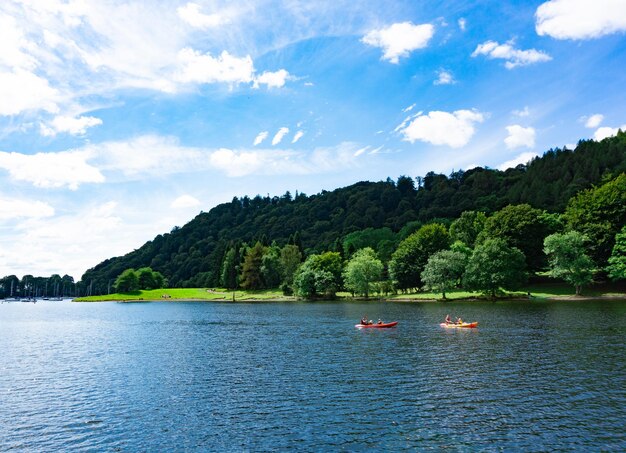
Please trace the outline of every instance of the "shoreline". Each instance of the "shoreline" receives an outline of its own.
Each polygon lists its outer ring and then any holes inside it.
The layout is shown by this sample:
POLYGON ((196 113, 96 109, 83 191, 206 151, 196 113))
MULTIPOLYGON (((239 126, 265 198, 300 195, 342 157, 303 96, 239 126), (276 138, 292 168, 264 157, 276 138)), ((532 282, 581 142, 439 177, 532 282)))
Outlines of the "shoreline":
POLYGON ((432 298, 412 298, 408 297, 390 298, 347 298, 341 297, 333 299, 309 299, 285 298, 245 298, 232 300, 227 298, 214 299, 198 298, 177 298, 147 299, 143 298, 129 299, 85 300, 71 300, 77 303, 99 303, 103 302, 130 303, 175 302, 240 303, 261 303, 266 302, 270 303, 319 302, 343 302, 350 303, 354 302, 405 303, 454 303, 461 302, 465 303, 478 302, 527 302, 531 301, 540 302, 579 302, 600 300, 605 301, 626 301, 626 293, 608 293, 600 295, 565 295, 518 297, 499 297, 495 299, 476 297, 450 299, 432 298))

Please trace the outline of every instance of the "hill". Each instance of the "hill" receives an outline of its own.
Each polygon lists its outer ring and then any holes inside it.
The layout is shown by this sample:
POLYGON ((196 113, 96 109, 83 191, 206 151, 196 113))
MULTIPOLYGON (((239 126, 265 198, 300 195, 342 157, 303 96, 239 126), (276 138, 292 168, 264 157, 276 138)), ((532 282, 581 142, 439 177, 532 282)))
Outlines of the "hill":
POLYGON ((308 253, 342 249, 346 235, 367 229, 378 229, 387 233, 391 241, 403 238, 423 223, 436 219, 449 222, 469 210, 479 210, 490 214, 509 204, 527 203, 534 207, 557 213, 563 212, 570 198, 580 191, 586 189, 626 170, 626 133, 597 142, 592 140, 579 142, 575 150, 552 149, 529 163, 502 171, 479 167, 466 171, 453 172, 450 176, 429 172, 423 177, 400 176, 397 181, 359 182, 350 186, 309 196, 301 193, 293 196, 288 192, 281 196, 233 198, 231 202, 218 205, 206 213, 201 213, 184 226, 158 236, 138 249, 123 256, 108 259, 86 272, 81 279, 83 286, 91 285, 91 294, 106 293, 107 285, 125 269, 149 267, 162 273, 173 287, 218 286, 221 263, 228 247, 232 242, 297 243, 308 253))

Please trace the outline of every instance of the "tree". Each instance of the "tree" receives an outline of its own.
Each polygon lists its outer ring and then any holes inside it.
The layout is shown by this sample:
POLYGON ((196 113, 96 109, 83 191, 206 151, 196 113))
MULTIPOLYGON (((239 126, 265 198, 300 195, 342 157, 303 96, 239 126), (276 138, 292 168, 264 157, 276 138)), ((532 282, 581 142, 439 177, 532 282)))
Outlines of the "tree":
POLYGON ((608 260, 609 265, 606 269, 610 278, 614 280, 626 280, 626 226, 621 228, 621 232, 616 235, 615 240, 615 244, 613 248, 612 253, 608 260))
POLYGON ((458 286, 460 283, 468 261, 468 256, 460 251, 442 250, 432 255, 429 259, 421 275, 421 278, 425 286, 431 290, 442 293, 442 298, 446 300, 446 292, 451 290, 458 286))
POLYGON ((262 264, 262 259, 265 252, 265 248, 258 240, 255 245, 247 250, 242 267, 241 282, 241 287, 245 289, 256 290, 264 288, 264 283, 261 270, 262 264))
POLYGON ((383 268, 383 264, 377 257, 373 249, 367 247, 356 252, 347 264, 343 272, 344 284, 349 291, 368 297, 373 284, 381 279, 383 268))
POLYGON ((335 296, 336 291, 341 287, 341 278, 342 264, 339 252, 326 252, 320 255, 311 255, 307 259, 299 268, 294 277, 294 290, 298 296, 311 298, 320 295, 331 298, 335 296))
POLYGON ((498 239, 488 239, 482 244, 475 248, 467 266, 463 279, 465 284, 468 288, 488 294, 494 299, 499 289, 516 289, 526 281, 525 266, 525 257, 519 249, 509 246, 505 240, 497 238, 498 239))
POLYGON ((546 258, 543 252, 543 241, 546 236, 556 231, 552 229, 555 225, 553 219, 541 210, 533 208, 529 204, 509 205, 494 214, 486 220, 484 229, 479 238, 479 242, 487 238, 504 238, 510 246, 518 248, 525 255, 528 268, 533 271, 541 270, 546 264, 546 258))
POLYGON ((459 218, 452 223, 450 227, 450 235, 453 240, 462 242, 472 249, 475 245, 475 241, 484 228, 487 216, 483 212, 477 211, 464 211, 459 218))
POLYGON ((114 285, 117 292, 122 293, 126 293, 139 290, 139 279, 137 274, 134 269, 130 268, 123 271, 117 278, 114 285))
POLYGON ((276 288, 280 286, 282 269, 281 270, 280 253, 280 247, 273 245, 267 248, 262 258, 261 272, 266 288, 276 288))
POLYGON ((138 278, 139 289, 145 289, 147 290, 156 288, 156 283, 152 269, 148 267, 144 267, 146 268, 141 268, 136 271, 138 278))
POLYGON ((593 278, 594 263, 586 253, 585 243, 589 240, 583 235, 576 231, 571 231, 563 234, 556 233, 546 237, 544 244, 544 251, 548 257, 549 264, 550 268, 549 273, 553 278, 561 278, 575 287, 576 295, 580 295, 583 286, 592 282, 593 278))
POLYGON ((564 215, 569 229, 580 232, 589 238, 589 248, 591 257, 599 267, 604 267, 611 253, 616 235, 626 223, 626 173, 622 173, 620 176, 598 187, 580 192, 577 196, 570 200, 564 215))
POLYGON ((396 250, 393 254, 389 266, 389 273, 399 289, 419 288, 422 284, 420 276, 430 256, 439 251, 448 248, 450 240, 447 230, 443 225, 437 224, 429 224, 424 226, 401 242, 396 250))
POLYGON ((283 292, 289 293, 293 288, 293 284, 294 276, 302 260, 302 255, 298 246, 287 244, 281 249, 280 254, 281 275, 281 279, 283 287, 283 292))
POLYGON ((220 284, 227 289, 231 289, 232 290, 237 288, 239 284, 239 254, 236 246, 229 248, 225 255, 222 265, 220 280, 220 284))

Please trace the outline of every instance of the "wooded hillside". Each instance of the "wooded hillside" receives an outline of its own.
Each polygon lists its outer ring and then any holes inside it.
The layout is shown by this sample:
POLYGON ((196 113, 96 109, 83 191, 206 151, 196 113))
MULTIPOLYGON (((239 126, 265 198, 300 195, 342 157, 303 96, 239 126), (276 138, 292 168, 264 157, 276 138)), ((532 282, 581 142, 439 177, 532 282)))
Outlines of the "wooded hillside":
POLYGON ((253 245, 257 240, 266 245, 275 241, 279 245, 289 243, 298 244, 306 254, 332 250, 344 250, 346 237, 354 239, 354 233, 373 228, 390 243, 388 249, 424 224, 436 218, 446 225, 466 211, 480 211, 490 214, 510 204, 525 204, 554 213, 562 213, 574 194, 615 177, 626 170, 626 132, 599 142, 581 140, 575 150, 559 149, 551 150, 528 164, 504 171, 478 167, 468 171, 455 172, 448 176, 431 172, 422 177, 401 176, 395 181, 359 182, 350 186, 309 196, 301 193, 293 196, 288 192, 281 196, 236 198, 199 215, 182 227, 157 237, 125 256, 108 259, 86 272, 81 279, 83 286, 91 285, 92 294, 106 292, 108 284, 126 269, 148 267, 162 273, 172 287, 219 286, 221 264, 230 244, 244 242, 253 245))

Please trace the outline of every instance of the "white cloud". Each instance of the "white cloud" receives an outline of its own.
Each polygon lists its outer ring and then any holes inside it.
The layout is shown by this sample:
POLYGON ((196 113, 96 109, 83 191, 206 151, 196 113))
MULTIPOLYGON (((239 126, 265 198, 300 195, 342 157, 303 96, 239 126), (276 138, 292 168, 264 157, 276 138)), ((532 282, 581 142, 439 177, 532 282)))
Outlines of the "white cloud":
POLYGON ((292 140, 292 144, 297 142, 301 139, 304 134, 305 133, 301 130, 300 130, 298 131, 297 131, 292 140))
POLYGON ((181 19, 193 27, 204 29, 218 26, 223 24, 228 21, 220 14, 205 14, 200 11, 200 5, 191 2, 182 7, 177 8, 177 13, 181 19))
POLYGON ((214 151, 211 155, 210 160, 213 167, 222 171, 229 177, 240 177, 252 174, 280 175, 291 174, 299 175, 341 172, 358 164, 356 157, 363 153, 358 153, 360 148, 355 144, 350 142, 345 142, 333 147, 317 148, 310 153, 298 152, 291 150, 275 150, 271 149, 254 151, 222 149, 214 151))
POLYGON ((200 171, 208 168, 208 161, 209 151, 205 149, 181 146, 176 138, 153 135, 144 135, 125 141, 112 141, 86 147, 92 157, 93 164, 103 171, 122 174, 129 179, 152 175, 156 176, 193 171, 200 171))
POLYGON ((514 110, 513 109, 512 114, 519 117, 527 117, 530 115, 530 111, 527 105, 521 110, 514 110))
POLYGON ((59 115, 54 118, 49 124, 41 124, 40 127, 41 134, 45 136, 54 136, 58 133, 68 133, 72 135, 84 135, 88 128, 100 125, 102 124, 102 120, 95 117, 85 116, 75 117, 59 115))
POLYGON ((213 57, 208 53, 202 54, 190 48, 185 48, 180 51, 178 56, 181 67, 180 71, 176 78, 178 81, 185 82, 206 83, 223 82, 236 84, 239 83, 249 83, 253 81, 254 68, 252 58, 248 56, 242 58, 238 58, 231 55, 226 51, 222 52, 219 57, 213 57))
POLYGON ((53 216, 55 212, 54 208, 48 204, 41 201, 9 198, 0 197, 0 221, 12 219, 27 218, 40 218, 53 216))
POLYGON ((456 83, 451 72, 442 69, 437 72, 437 74, 438 78, 433 82, 435 85, 442 85, 452 84, 456 83))
POLYGON ((16 225, 13 230, 13 242, 18 245, 10 245, 4 250, 2 258, 9 259, 11 264, 10 272, 19 274, 34 273, 41 275, 48 275, 59 272, 68 273, 78 279, 83 271, 96 264, 100 260, 125 253, 141 242, 137 239, 146 234, 137 228, 128 228, 116 214, 119 209, 115 201, 84 208, 74 214, 41 218, 29 218, 16 225), (134 236, 133 240, 129 240, 129 236, 134 236))
POLYGON ((265 72, 255 78, 253 87, 258 88, 260 84, 265 84, 269 88, 279 88, 284 86, 286 82, 290 77, 289 73, 283 69, 275 72, 265 72))
POLYGON ((513 149, 523 147, 531 148, 535 146, 535 129, 531 127, 526 128, 519 125, 511 125, 506 127, 509 135, 504 140, 506 145, 508 149, 513 149))
POLYGON ((593 128, 591 129, 598 127, 602 122, 604 118, 605 117, 601 114, 595 114, 587 118, 581 118, 582 121, 586 120, 585 123, 585 127, 588 128, 593 128))
POLYGON ((626 31, 626 6, 623 0, 551 0, 540 5, 536 12, 536 31, 541 36, 547 35, 557 39, 570 39, 577 40, 598 38, 613 33, 626 31))
POLYGON ((420 114, 407 125, 399 130, 404 136, 404 140, 408 141, 412 143, 418 140, 430 143, 436 145, 446 145, 455 148, 461 147, 466 145, 474 134, 475 130, 474 125, 484 120, 484 115, 476 110, 459 110, 451 113, 440 111, 431 111, 426 115, 420 114))
POLYGON ((253 174, 262 174, 302 173, 304 169, 298 169, 299 165, 296 161, 296 154, 290 151, 279 151, 265 152, 259 151, 233 150, 224 148, 214 151, 210 156, 210 162, 213 167, 222 171, 228 176, 233 177, 238 177, 253 174))
POLYGON ((430 24, 413 25, 410 21, 409 22, 396 23, 386 28, 378 29, 369 32, 360 40, 364 43, 372 46, 381 48, 384 52, 381 58, 397 65, 400 57, 407 57, 412 51, 423 48, 427 46, 434 33, 434 26, 430 24))
POLYGON ((520 164, 526 164, 539 155, 534 152, 526 152, 521 154, 513 159, 505 162, 498 166, 498 170, 504 171, 509 168, 514 168, 520 164))
POLYGON ((47 80, 23 69, 18 69, 12 72, 0 72, 0 109, 0 115, 16 115, 25 111, 34 110, 44 110, 55 114, 59 109, 57 103, 59 99, 59 95, 58 91, 50 86, 47 80))
POLYGON ((458 21, 459 28, 463 31, 467 30, 466 29, 466 19, 464 18, 460 18, 458 21))
POLYGON ((289 128, 285 127, 281 127, 277 132, 273 138, 272 141, 272 145, 276 145, 280 143, 285 135, 289 132, 289 128))
POLYGON ((508 70, 520 66, 524 66, 536 63, 549 61, 553 58, 544 52, 535 49, 523 50, 515 49, 511 41, 504 44, 500 44, 494 41, 487 41, 477 46, 471 56, 474 57, 481 55, 485 55, 490 59, 501 59, 506 60, 505 66, 508 70))
POLYGON ((409 106, 403 109, 402 112, 405 113, 410 111, 414 108, 416 104, 414 103, 409 106))
POLYGON ((253 146, 256 146, 260 144, 268 137, 269 133, 268 131, 261 131, 256 137, 253 143, 253 146))
POLYGON ((67 187, 75 191, 81 183, 102 183, 105 179, 98 169, 86 162, 94 155, 88 151, 65 151, 55 153, 39 153, 32 155, 28 155, 17 153, 0 152, 0 168, 7 170, 13 180, 27 182, 41 188, 58 188, 67 187))
POLYGON ((170 205, 171 208, 176 209, 181 209, 194 208, 200 205, 200 201, 191 195, 186 194, 181 196, 172 201, 170 205))
POLYGON ((620 127, 613 128, 609 127, 601 127, 596 130, 594 134, 594 140, 599 141, 603 140, 603 139, 617 135, 618 132, 621 128, 621 131, 626 131, 626 123, 620 127))

